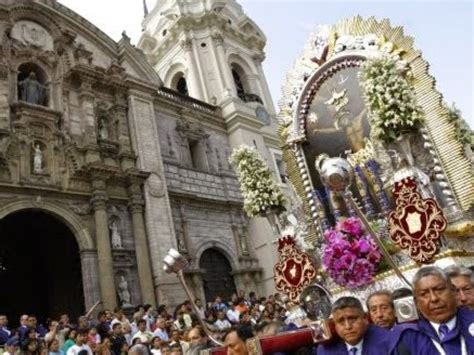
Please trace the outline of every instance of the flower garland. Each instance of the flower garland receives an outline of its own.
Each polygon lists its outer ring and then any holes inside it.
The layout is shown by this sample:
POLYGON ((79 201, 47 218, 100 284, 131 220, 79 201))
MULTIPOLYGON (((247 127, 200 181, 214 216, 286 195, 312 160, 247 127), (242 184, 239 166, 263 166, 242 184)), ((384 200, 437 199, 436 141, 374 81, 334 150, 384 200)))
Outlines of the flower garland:
POLYGON ((423 117, 421 107, 417 104, 413 88, 409 80, 409 72, 407 64, 397 56, 393 55, 384 55, 383 57, 368 59, 363 65, 359 74, 360 84, 363 91, 364 100, 369 112, 368 118, 371 126, 371 132, 374 137, 386 143, 392 142, 405 133, 415 132, 423 124, 423 117))
POLYGON ((372 282, 373 278, 377 271, 377 267, 383 257, 377 246, 370 236, 364 234, 364 230, 361 222, 358 218, 352 217, 337 223, 335 227, 325 232, 324 237, 326 242, 324 247, 322 262, 330 277, 340 286, 351 288, 355 288, 372 282))
POLYGON ((470 128, 466 121, 463 118, 461 112, 454 103, 450 106, 444 104, 448 111, 448 117, 449 121, 455 125, 456 129, 456 133, 457 139, 464 145, 469 145, 470 147, 474 147, 474 132, 470 128))
POLYGON ((242 146, 234 150, 230 158, 231 163, 234 167, 237 173, 241 191, 244 199, 244 210, 250 218, 258 215, 262 216, 270 212, 281 212, 285 210, 285 199, 283 194, 273 179, 271 171, 262 159, 256 150, 247 146, 242 146))

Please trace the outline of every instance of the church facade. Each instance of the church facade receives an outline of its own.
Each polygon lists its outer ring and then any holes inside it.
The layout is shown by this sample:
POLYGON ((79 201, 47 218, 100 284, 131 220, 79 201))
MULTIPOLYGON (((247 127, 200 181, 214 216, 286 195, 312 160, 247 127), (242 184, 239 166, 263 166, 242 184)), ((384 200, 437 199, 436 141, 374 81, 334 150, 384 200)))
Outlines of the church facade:
POLYGON ((77 316, 101 299, 106 308, 143 303, 178 303, 185 296, 175 276, 164 273, 162 261, 170 247, 176 248, 191 261, 185 276, 197 296, 210 300, 218 294, 226 297, 236 290, 271 292, 271 268, 275 255, 268 252, 271 236, 265 221, 249 221, 244 215, 237 179, 227 160, 233 148, 243 143, 256 146, 275 171, 276 178, 284 182, 272 102, 262 69, 264 36, 236 2, 203 1, 198 8, 177 6, 180 1, 159 4, 145 17, 143 35, 136 49, 125 34, 117 44, 86 20, 54 0, 23 1, 1 0, 0 5, 1 60, 0 68, 0 284, 10 284, 14 292, 0 295, 0 302, 11 316, 30 311, 45 317, 65 311, 77 316))

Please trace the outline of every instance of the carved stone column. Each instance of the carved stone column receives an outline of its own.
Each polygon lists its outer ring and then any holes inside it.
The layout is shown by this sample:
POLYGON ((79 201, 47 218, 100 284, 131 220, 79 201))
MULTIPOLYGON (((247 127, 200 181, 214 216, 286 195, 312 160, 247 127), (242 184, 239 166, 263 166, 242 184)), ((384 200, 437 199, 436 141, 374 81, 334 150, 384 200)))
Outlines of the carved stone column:
MULTIPOLYGON (((95 226, 97 249, 99 278, 100 282, 100 288, 103 304, 105 308, 111 309, 115 308, 117 304, 116 299, 116 291, 114 283, 113 266, 113 262, 109 234, 107 210, 107 193, 102 189, 96 189, 90 202, 94 210, 95 226)), ((100 182, 101 186, 105 188, 105 183, 100 182)), ((95 186, 98 182, 94 182, 95 186)))
POLYGON ((224 41, 223 37, 221 33, 216 33, 212 35, 212 39, 215 45, 216 49, 219 69, 221 73, 224 87, 223 94, 225 98, 226 93, 235 96, 237 95, 234 81, 232 74, 231 69, 227 63, 224 47, 224 41))
POLYGON ((200 100, 204 100, 205 99, 198 75, 198 69, 196 61, 193 52, 193 39, 187 39, 180 42, 181 47, 182 47, 189 65, 188 72, 189 76, 186 78, 189 86, 190 92, 190 96, 191 96, 200 100))
POLYGON ((100 272, 98 271, 97 258, 97 250, 81 250, 80 254, 81 260, 81 267, 83 278, 83 285, 85 305, 85 310, 89 309, 99 300, 101 300, 100 289, 100 272))
POLYGON ((141 195, 141 191, 138 185, 133 184, 129 188, 129 196, 130 194, 129 207, 132 218, 132 222, 136 256, 138 273, 142 297, 142 302, 145 304, 150 304, 156 307, 156 300, 153 283, 150 259, 144 223, 143 212, 144 201, 141 195))

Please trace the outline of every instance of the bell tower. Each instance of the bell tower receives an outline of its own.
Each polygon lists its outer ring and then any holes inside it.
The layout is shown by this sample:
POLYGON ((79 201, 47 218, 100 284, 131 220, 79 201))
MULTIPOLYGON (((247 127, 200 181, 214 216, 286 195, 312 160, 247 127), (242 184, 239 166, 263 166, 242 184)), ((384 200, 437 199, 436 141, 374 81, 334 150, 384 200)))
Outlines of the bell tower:
MULTIPOLYGON (((274 172, 275 178, 285 190, 286 178, 277 131, 277 123, 275 109, 262 66, 266 37, 260 28, 244 12, 241 5, 234 0, 158 0, 154 8, 146 11, 142 25, 143 33, 137 45, 144 53, 163 81, 165 87, 175 90, 183 95, 220 107, 225 124, 230 147, 233 149, 243 144, 256 148, 274 172)), ((274 237, 266 220, 259 218, 251 220, 248 228, 249 238, 263 268, 263 290, 273 292, 272 268, 276 260, 276 252, 270 242, 274 237)))

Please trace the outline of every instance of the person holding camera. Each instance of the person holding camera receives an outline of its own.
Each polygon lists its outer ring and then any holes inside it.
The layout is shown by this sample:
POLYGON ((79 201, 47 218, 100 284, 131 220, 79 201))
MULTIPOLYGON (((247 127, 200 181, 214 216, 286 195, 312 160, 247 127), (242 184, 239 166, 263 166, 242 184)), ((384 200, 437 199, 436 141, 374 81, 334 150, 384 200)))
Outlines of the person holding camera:
POLYGON ((375 355, 388 354, 389 348, 389 331, 380 327, 369 324, 368 320, 361 303, 356 297, 340 297, 332 306, 332 315, 336 332, 338 336, 333 342, 325 344, 325 343, 318 345, 317 350, 317 355, 339 355, 343 354, 354 355, 375 355))
POLYGON ((395 325, 396 320, 394 307, 391 298, 391 292, 386 290, 380 290, 371 294, 367 299, 366 304, 370 320, 376 325, 389 330, 395 325))
POLYGON ((474 354, 474 312, 464 307, 457 307, 456 292, 448 275, 440 268, 433 266, 427 266, 418 270, 413 279, 413 286, 416 306, 422 317, 415 323, 400 324, 392 329, 390 354, 399 355, 411 354, 416 355, 431 354, 474 354))

